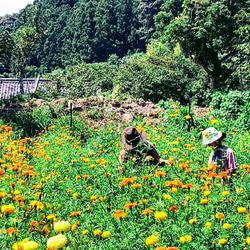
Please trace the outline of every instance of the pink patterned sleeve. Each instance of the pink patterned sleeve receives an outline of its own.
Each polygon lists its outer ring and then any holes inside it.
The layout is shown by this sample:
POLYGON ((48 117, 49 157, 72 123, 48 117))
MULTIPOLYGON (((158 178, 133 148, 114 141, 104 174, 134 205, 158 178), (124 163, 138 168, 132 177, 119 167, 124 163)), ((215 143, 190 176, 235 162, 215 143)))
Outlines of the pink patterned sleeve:
POLYGON ((228 167, 231 171, 232 170, 236 169, 235 156, 233 150, 230 148, 228 148, 227 151, 228 167))
POLYGON ((214 152, 211 152, 209 156, 208 162, 208 166, 211 165, 213 157, 214 152))

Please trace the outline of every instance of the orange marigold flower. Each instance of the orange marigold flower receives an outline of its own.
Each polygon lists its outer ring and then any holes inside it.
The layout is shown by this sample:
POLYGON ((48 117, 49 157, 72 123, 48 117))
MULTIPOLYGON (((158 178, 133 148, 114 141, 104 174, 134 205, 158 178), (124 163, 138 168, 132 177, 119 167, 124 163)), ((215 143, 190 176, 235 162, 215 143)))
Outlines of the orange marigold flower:
POLYGON ((145 180, 149 178, 149 175, 144 175, 142 178, 142 180, 145 180))
POLYGON ((159 246, 154 249, 155 250, 167 250, 168 248, 164 246, 159 246))
POLYGON ((79 211, 72 211, 74 212, 70 212, 69 217, 71 217, 79 215, 83 212, 79 211))
POLYGON ((137 202, 127 202, 129 203, 125 203, 123 207, 126 209, 133 208, 137 206, 137 202))
POLYGON ((216 218, 218 219, 222 219, 226 216, 221 212, 217 212, 215 215, 216 218))
POLYGON ((29 224, 29 225, 34 227, 35 226, 39 225, 39 222, 35 220, 32 220, 29 224))
POLYGON ((43 231, 46 236, 50 233, 50 231, 47 225, 44 225, 42 229, 41 230, 42 233, 43 231))
POLYGON ((164 177, 166 175, 166 171, 157 171, 156 173, 155 171, 155 176, 159 176, 164 177))
POLYGON ((139 203, 141 204, 145 204, 149 201, 146 199, 142 199, 142 201, 141 199, 139 203))
POLYGON ((226 178, 228 176, 228 172, 224 171, 222 171, 219 176, 221 177, 219 178, 226 178))
POLYGON ((175 205, 171 205, 169 209, 172 211, 177 211, 178 209, 179 208, 175 205))
POLYGON ((17 235, 19 232, 19 230, 14 228, 15 227, 11 227, 7 229, 7 233, 8 233, 11 238, 15 232, 17 235))
POLYGON ((117 219, 125 218, 127 215, 127 213, 120 209, 116 209, 118 210, 115 210, 114 214, 114 218, 117 219))
POLYGON ((141 211, 143 213, 141 214, 147 215, 154 212, 152 211, 154 210, 152 210, 148 208, 145 209, 141 211))

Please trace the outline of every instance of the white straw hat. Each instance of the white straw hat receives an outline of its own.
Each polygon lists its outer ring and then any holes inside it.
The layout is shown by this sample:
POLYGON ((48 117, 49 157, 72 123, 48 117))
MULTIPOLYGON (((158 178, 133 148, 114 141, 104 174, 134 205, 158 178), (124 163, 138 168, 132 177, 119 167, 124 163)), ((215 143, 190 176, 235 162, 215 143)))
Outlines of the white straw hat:
POLYGON ((214 127, 210 127, 206 129, 202 132, 203 138, 203 145, 206 145, 212 143, 216 141, 222 137, 223 133, 222 131, 217 131, 214 127))

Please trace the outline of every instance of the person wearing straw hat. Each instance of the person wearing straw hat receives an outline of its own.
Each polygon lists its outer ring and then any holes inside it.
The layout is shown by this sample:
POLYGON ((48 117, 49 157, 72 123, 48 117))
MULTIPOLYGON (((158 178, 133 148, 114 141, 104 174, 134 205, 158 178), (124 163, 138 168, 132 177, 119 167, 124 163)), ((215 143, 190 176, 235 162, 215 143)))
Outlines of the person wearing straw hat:
POLYGON ((136 163, 141 163, 148 159, 150 160, 150 164, 154 164, 154 165, 158 164, 162 166, 166 164, 170 164, 171 163, 167 160, 162 159, 155 148, 155 147, 150 141, 146 140, 147 136, 146 132, 144 131, 139 131, 136 127, 130 126, 129 126, 124 129, 123 134, 121 140, 121 149, 119 157, 119 161, 120 163, 128 161, 130 159, 136 159, 136 163))
POLYGON ((226 133, 217 130, 213 127, 209 127, 202 132, 203 138, 203 145, 206 145, 210 146, 215 147, 214 151, 210 154, 208 161, 208 166, 209 166, 214 162, 218 166, 220 166, 221 170, 221 171, 225 171, 229 173, 231 175, 236 172, 236 168, 235 157, 234 151, 230 148, 222 144, 222 141, 224 141, 226 137, 226 133))

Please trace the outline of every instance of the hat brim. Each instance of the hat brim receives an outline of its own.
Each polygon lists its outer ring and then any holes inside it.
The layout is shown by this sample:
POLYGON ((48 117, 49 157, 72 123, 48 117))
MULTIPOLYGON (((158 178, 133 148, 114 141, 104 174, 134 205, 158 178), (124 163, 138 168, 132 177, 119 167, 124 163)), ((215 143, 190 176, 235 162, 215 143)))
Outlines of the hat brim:
POLYGON ((223 133, 222 131, 218 131, 218 135, 209 140, 205 137, 203 137, 203 145, 207 145, 212 143, 218 140, 222 137, 223 133))
MULTIPOLYGON (((127 150, 134 149, 138 147, 138 145, 134 146, 130 144, 127 143, 126 140, 124 133, 121 139, 121 148, 125 150, 127 150)), ((140 135, 140 141, 143 142, 146 140, 147 136, 146 132, 145 131, 141 131, 141 132, 137 129, 136 129, 140 135)))

